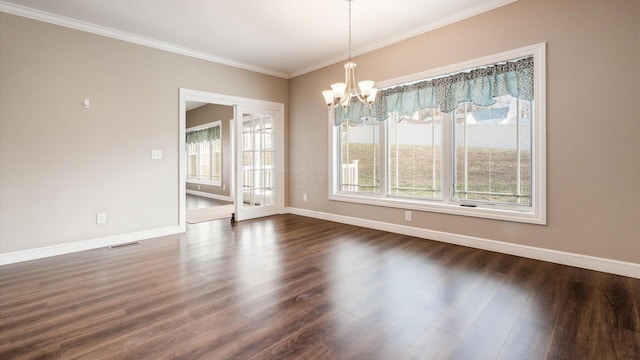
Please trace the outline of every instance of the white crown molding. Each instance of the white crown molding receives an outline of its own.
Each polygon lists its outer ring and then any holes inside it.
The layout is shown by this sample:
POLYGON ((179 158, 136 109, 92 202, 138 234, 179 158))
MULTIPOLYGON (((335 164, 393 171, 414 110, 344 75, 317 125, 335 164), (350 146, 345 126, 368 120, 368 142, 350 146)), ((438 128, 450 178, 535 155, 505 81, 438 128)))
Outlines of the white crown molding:
MULTIPOLYGON (((494 1, 487 1, 468 11, 455 14, 449 17, 443 19, 435 23, 431 23, 423 27, 414 30, 365 47, 353 50, 353 57, 361 55, 411 38, 463 20, 500 7, 517 1, 519 0, 496 0, 494 1)), ((346 54, 322 62, 300 70, 288 74, 288 78, 292 78, 347 60, 348 56, 346 54)))
POLYGON ((0 253, 0 265, 5 265, 60 255, 117 245, 141 240, 157 238, 163 236, 178 234, 182 232, 178 225, 161 228, 105 237, 63 244, 14 252, 6 253, 0 253))
MULTIPOLYGON (((293 72, 288 74, 262 67, 222 57, 216 55, 137 35, 50 13, 18 5, 4 1, 0 1, 0 12, 3 12, 53 24, 120 40, 203 60, 286 79, 290 79, 346 60, 346 56, 342 55, 293 72)), ((417 29, 371 45, 353 51, 353 56, 358 56, 422 34, 511 3, 518 0, 496 0, 485 2, 468 11, 455 14, 451 16, 417 29)))
POLYGON ((288 79, 288 75, 277 71, 221 57, 208 53, 141 36, 86 22, 18 5, 4 1, 0 1, 0 12, 3 12, 44 22, 115 39, 186 56, 233 67, 256 72, 277 77, 288 79))
POLYGON ((475 237, 388 223, 315 211, 297 208, 287 207, 287 213, 368 228, 448 243, 534 259, 565 265, 631 277, 640 279, 640 264, 553 250, 510 243, 475 237))

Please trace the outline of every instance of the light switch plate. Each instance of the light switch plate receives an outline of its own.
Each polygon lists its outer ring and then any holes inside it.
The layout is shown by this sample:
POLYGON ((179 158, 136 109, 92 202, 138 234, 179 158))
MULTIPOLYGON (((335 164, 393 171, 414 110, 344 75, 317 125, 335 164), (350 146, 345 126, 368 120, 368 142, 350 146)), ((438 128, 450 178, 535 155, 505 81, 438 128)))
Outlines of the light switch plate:
POLYGON ((152 150, 151 153, 151 159, 154 160, 158 160, 162 159, 162 150, 152 150))
POLYGON ((107 220, 105 212, 100 212, 96 214, 96 223, 99 224, 105 224, 107 220))

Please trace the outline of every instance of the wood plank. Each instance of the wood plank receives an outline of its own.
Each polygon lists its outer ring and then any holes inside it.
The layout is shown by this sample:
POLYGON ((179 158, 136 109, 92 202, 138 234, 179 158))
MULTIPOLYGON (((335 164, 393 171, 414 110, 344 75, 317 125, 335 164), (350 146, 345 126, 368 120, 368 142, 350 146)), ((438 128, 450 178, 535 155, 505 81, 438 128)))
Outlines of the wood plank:
POLYGON ((99 249, 0 267, 0 359, 170 359, 175 358, 300 359, 453 359, 458 358, 509 359, 640 358, 640 280, 586 270, 293 215, 282 215, 232 224, 223 220, 187 226, 187 233, 145 241, 138 245, 109 250, 99 249))

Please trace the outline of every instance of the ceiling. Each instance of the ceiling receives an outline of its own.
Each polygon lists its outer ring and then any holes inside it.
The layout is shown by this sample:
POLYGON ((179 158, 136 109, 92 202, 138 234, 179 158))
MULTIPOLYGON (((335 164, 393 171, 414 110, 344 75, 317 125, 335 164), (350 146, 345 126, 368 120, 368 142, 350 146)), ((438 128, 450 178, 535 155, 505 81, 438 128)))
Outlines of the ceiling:
MULTIPOLYGON (((348 55, 348 1, 339 0, 109 0, 12 0, 0 2, 0 10, 125 40, 280 77, 289 78, 344 60, 348 55)), ((517 0, 354 0, 352 4, 352 47, 355 56, 512 2, 517 0)))

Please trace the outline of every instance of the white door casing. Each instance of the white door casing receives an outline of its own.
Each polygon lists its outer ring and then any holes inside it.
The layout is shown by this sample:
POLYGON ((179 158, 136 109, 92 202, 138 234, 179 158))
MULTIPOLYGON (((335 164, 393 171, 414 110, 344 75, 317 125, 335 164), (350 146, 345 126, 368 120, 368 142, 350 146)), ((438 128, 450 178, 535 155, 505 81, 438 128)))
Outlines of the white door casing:
POLYGON ((259 217, 284 213, 284 105, 280 103, 213 93, 189 89, 179 88, 179 204, 178 219, 180 228, 182 232, 186 231, 186 167, 185 160, 186 103, 189 101, 209 103, 231 106, 235 108, 235 137, 232 141, 233 155, 235 168, 231 170, 236 176, 230 180, 236 184, 234 191, 236 211, 236 220, 244 220, 259 217), (243 179, 239 176, 243 170, 242 157, 242 127, 243 123, 238 116, 243 113, 252 114, 270 115, 273 120, 272 128, 273 134, 273 163, 272 204, 267 206, 249 207, 244 207, 242 199, 242 187, 239 187, 243 179))

